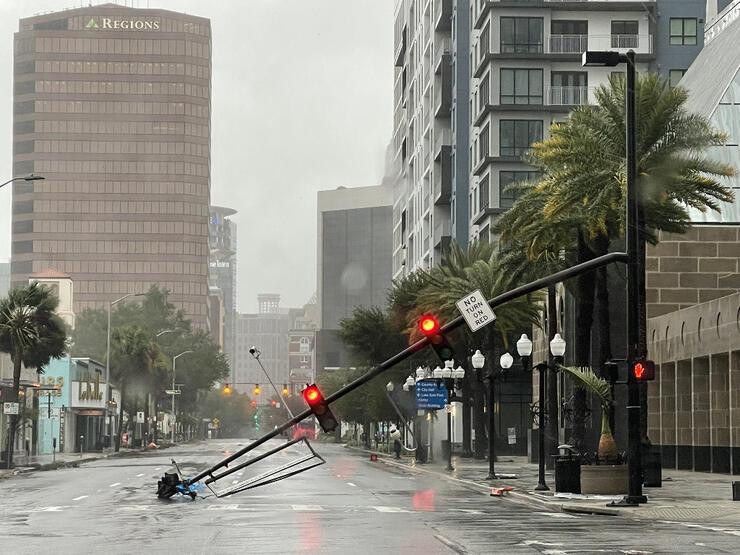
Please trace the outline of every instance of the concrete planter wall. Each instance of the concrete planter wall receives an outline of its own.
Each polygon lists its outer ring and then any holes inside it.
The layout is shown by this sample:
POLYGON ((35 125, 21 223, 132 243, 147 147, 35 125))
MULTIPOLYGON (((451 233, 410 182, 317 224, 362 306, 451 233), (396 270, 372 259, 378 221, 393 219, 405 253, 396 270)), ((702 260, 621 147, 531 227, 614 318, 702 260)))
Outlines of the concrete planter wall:
POLYGON ((629 482, 628 477, 628 466, 625 464, 621 465, 581 465, 581 493, 586 494, 593 494, 614 495, 627 494, 629 482))

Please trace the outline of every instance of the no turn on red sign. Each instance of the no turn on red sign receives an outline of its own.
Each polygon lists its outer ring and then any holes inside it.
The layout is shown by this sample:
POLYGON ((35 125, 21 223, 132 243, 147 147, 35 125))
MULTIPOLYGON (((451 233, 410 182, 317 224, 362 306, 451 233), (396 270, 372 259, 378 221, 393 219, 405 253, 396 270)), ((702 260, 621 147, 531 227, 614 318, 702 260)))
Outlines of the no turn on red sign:
POLYGON ((495 321, 496 317, 480 290, 476 290, 459 300, 456 305, 467 323, 470 329, 474 332, 487 325, 495 321))

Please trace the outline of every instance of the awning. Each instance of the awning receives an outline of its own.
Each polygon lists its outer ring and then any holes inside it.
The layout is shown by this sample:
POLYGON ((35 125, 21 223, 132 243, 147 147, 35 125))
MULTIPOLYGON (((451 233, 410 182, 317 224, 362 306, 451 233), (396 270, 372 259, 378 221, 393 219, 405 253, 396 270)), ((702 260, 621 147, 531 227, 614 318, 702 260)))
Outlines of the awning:
POLYGON ((106 412, 102 409, 73 409, 72 410, 74 414, 85 416, 104 416, 106 412))

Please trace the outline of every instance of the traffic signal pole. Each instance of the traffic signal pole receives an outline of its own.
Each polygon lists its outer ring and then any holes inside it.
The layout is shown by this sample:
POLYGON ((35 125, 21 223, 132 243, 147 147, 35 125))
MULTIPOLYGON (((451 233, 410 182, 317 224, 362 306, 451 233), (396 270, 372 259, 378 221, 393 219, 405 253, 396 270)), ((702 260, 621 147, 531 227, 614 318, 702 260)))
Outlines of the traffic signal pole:
MULTIPOLYGON (((593 270, 612 263, 627 262, 628 258, 624 252, 612 252, 547 276, 513 289, 495 297, 487 302, 492 309, 512 300, 593 270)), ((423 338, 327 397, 326 401, 330 404, 350 393, 427 346, 431 343, 428 338, 423 338)), ((186 485, 195 483, 206 477, 213 477, 214 472, 222 468, 228 467, 230 463, 265 443, 314 413, 307 409, 253 442, 216 464, 193 477, 183 481, 186 485)), ((461 315, 442 326, 440 331, 444 333, 451 332, 463 324, 464 320, 461 315)))

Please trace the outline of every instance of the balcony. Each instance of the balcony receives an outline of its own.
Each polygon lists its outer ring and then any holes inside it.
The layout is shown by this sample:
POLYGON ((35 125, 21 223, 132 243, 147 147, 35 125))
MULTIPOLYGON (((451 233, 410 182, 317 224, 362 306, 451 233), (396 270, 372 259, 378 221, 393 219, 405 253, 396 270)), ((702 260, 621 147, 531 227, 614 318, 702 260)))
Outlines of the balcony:
POLYGON ((433 149, 434 157, 435 161, 439 161, 442 153, 442 148, 445 146, 451 146, 453 141, 452 131, 448 128, 445 128, 435 132, 434 146, 433 149))
POLYGON ((435 225, 434 232, 434 249, 445 250, 451 241, 451 225, 449 220, 445 219, 435 225))
POLYGON ((407 26, 404 24, 398 35, 398 45, 397 43, 394 59, 394 65, 397 67, 403 67, 404 56, 406 51, 408 30, 407 26))
POLYGON ((439 75, 441 72, 443 63, 451 63, 452 61, 451 57, 452 51, 452 42, 450 37, 444 37, 444 38, 437 40, 435 46, 436 47, 433 64, 435 74, 439 75), (448 58, 444 55, 449 55, 449 58, 448 58))
POLYGON ((450 31, 451 29, 452 14, 453 10, 452 5, 452 0, 434 0, 433 9, 433 15, 434 27, 436 31, 450 31))
POLYGON ((452 62, 450 54, 443 54, 441 62, 439 76, 435 79, 434 100, 434 115, 438 118, 449 118, 451 114, 452 98, 452 62))
POLYGON ((550 53, 571 53, 580 54, 588 49, 588 35, 550 35, 548 44, 550 53))
POLYGON ((589 94, 593 89, 588 87, 568 86, 552 86, 546 88, 546 100, 549 106, 573 106, 586 105, 590 103, 589 94))
POLYGON ((452 147, 449 145, 441 145, 439 155, 435 159, 433 181, 433 200, 435 205, 444 205, 449 204, 451 198, 452 180, 452 147))

